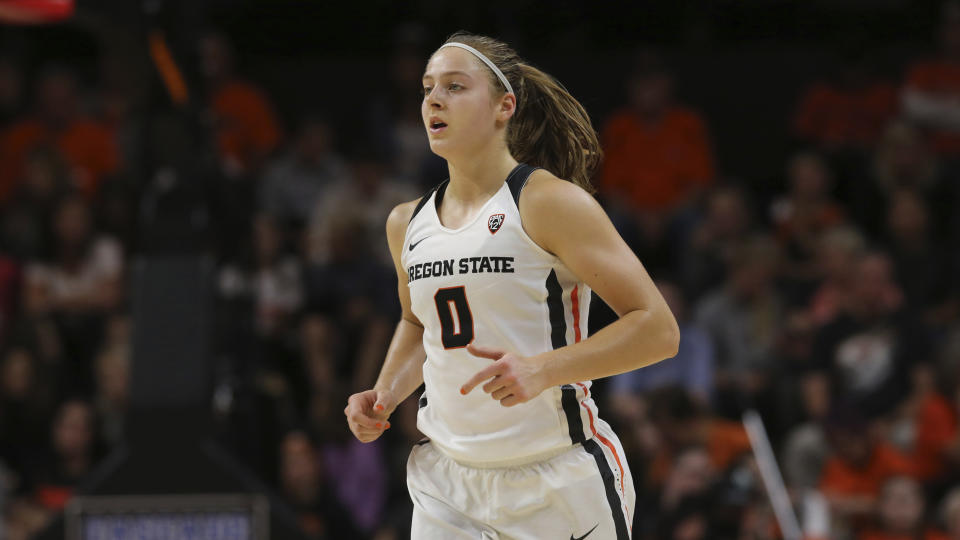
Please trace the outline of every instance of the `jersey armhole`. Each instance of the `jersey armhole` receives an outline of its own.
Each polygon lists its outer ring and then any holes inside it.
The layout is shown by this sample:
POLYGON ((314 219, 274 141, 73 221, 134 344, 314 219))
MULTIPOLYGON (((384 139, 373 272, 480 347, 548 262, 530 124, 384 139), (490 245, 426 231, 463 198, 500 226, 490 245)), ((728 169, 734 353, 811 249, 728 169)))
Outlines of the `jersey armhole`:
MULTIPOLYGON (((519 164, 506 180, 517 209, 518 216, 521 215, 519 204, 520 195, 528 180, 532 173, 542 168, 532 166, 525 164, 519 164)), ((520 222, 521 237, 526 242, 536 251, 546 257, 557 260, 557 256, 547 251, 529 236, 522 222, 522 217, 520 222)))
POLYGON ((418 214, 430 199, 430 198, 434 193, 445 189, 447 182, 448 184, 449 179, 447 179, 432 188, 420 199, 411 216, 408 224, 412 222, 413 220, 418 214))
POLYGON ((519 211, 519 201, 520 195, 529 178, 532 173, 540 168, 524 164, 519 164, 511 173, 506 180, 517 208, 519 211))

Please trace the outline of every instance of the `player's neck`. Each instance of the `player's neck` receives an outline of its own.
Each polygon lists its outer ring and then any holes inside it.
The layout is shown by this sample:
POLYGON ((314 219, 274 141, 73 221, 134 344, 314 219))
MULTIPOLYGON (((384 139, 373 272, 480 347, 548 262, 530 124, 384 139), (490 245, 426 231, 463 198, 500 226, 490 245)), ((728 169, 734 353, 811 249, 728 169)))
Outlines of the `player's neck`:
POLYGON ((484 202, 500 189, 507 176, 516 166, 517 162, 506 149, 502 147, 494 152, 477 152, 465 159, 447 162, 450 176, 450 182, 445 196, 469 204, 475 202, 484 202))

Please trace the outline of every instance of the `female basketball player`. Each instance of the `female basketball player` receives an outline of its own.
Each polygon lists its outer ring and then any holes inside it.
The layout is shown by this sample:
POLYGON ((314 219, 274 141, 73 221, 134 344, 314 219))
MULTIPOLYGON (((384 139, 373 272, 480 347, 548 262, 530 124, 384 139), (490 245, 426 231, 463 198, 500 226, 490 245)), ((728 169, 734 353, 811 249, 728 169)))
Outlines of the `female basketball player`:
POLYGON ((679 337, 676 322, 644 268, 615 231, 604 212, 588 193, 590 176, 601 155, 596 136, 584 108, 551 77, 522 61, 507 45, 489 38, 458 32, 433 54, 424 72, 422 115, 432 150, 448 161, 449 179, 419 200, 397 206, 387 220, 388 240, 396 266, 403 313, 375 388, 351 396, 345 411, 351 429, 361 442, 373 441, 389 427, 388 417, 396 406, 424 382, 426 390, 419 401, 418 428, 428 437, 413 449, 408 464, 408 487, 414 503, 412 539, 490 538, 629 539, 635 492, 619 441, 599 415, 590 394, 591 379, 626 372, 675 355, 679 337), (617 321, 585 340, 591 288, 620 315, 617 321))

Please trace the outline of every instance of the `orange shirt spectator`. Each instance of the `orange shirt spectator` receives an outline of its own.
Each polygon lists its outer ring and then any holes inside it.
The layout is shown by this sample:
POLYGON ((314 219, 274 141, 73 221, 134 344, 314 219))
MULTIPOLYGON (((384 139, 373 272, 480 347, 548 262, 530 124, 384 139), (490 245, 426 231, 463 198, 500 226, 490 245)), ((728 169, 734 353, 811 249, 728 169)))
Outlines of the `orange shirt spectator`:
POLYGON ((25 156, 31 149, 46 145, 57 148, 69 166, 74 187, 89 200, 95 195, 103 177, 116 171, 119 165, 118 153, 114 140, 107 129, 92 120, 77 119, 58 129, 50 126, 38 118, 30 118, 13 125, 0 136, 0 161, 5 165, 0 170, 0 201, 7 201, 21 175, 25 156))
POLYGON ((836 456, 830 457, 825 464, 821 479, 821 490, 828 495, 855 495, 874 496, 878 495, 884 481, 890 477, 903 474, 910 475, 915 471, 911 461, 886 443, 881 443, 875 446, 866 464, 862 467, 856 467, 851 463, 836 456))
POLYGON ((793 120, 793 129, 798 136, 828 148, 851 146, 861 148, 869 148, 876 142, 885 125, 897 111, 897 91, 893 84, 882 82, 849 88, 825 82, 818 82, 810 86, 802 96, 793 120))
POLYGON ((714 164, 707 129, 699 114, 690 109, 678 106, 670 106, 657 123, 648 123, 632 110, 624 110, 617 113, 608 121, 602 132, 602 140, 605 156, 600 185, 606 193, 624 195, 635 208, 652 211, 669 211, 684 203, 692 193, 711 184, 714 177, 714 164))
POLYGON ((600 178, 600 188, 613 201, 622 201, 632 208, 655 216, 669 214, 711 183, 714 177, 714 165, 708 131, 702 118, 696 111, 676 104, 673 98, 673 79, 658 55, 651 51, 641 51, 637 56, 627 84, 627 107, 615 113, 607 122, 601 135, 605 158, 600 178))
POLYGON ((258 167, 264 158, 279 144, 281 137, 279 125, 269 102, 262 92, 252 84, 237 80, 233 80, 223 84, 211 95, 211 105, 216 117, 216 139, 221 158, 245 171, 258 167))
POLYGON ((281 131, 272 106, 264 93, 253 84, 237 76, 235 70, 235 53, 232 43, 226 35, 213 31, 202 35, 198 43, 201 71, 207 93, 208 104, 214 116, 215 138, 224 172, 231 176, 254 172, 262 165, 264 159, 281 141, 281 131))
MULTIPOLYGON (((742 423, 719 419, 704 420, 703 427, 703 444, 709 455, 711 465, 715 471, 724 471, 738 458, 751 450, 749 439, 742 423)), ((652 485, 662 485, 673 468, 674 462, 674 453, 672 449, 664 447, 661 451, 656 454, 649 464, 648 477, 652 485)))
POLYGON ((26 155, 39 145, 58 149, 67 164, 73 184, 88 200, 95 194, 102 178, 118 169, 119 159, 115 141, 108 130, 80 112, 76 77, 67 69, 53 66, 45 68, 38 81, 36 92, 36 112, 11 126, 0 135, 0 162, 4 163, 0 171, 0 202, 6 201, 21 177, 26 155))

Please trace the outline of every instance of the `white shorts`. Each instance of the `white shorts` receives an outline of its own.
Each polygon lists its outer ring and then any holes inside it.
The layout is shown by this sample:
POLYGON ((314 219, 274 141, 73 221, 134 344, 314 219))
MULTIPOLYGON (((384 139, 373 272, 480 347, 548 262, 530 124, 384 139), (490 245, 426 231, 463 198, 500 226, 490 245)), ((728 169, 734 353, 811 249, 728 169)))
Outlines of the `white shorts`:
POLYGON ((440 452, 428 440, 414 447, 408 460, 407 483, 414 506, 411 540, 486 539, 518 539, 629 540, 635 501, 633 482, 619 441, 607 424, 601 421, 597 424, 597 436, 539 461, 515 466, 489 468, 457 462, 440 452))

